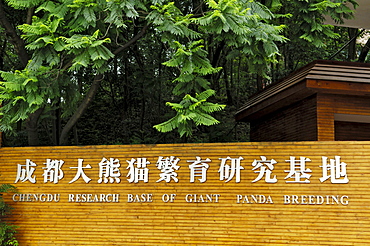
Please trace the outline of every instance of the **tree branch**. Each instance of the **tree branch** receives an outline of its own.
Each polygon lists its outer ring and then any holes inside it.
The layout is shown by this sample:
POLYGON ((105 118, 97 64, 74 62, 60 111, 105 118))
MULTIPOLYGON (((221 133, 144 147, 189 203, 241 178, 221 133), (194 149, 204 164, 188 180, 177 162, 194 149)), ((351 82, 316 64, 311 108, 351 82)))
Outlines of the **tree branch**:
POLYGON ((22 66, 24 68, 27 64, 29 59, 27 51, 26 51, 24 42, 17 33, 15 28, 14 27, 7 18, 6 16, 6 12, 5 12, 3 0, 0 0, 0 25, 4 28, 6 33, 9 37, 9 40, 15 48, 22 66))
POLYGON ((102 78, 103 80, 103 74, 99 74, 95 76, 91 86, 88 92, 83 100, 80 105, 68 121, 66 125, 64 126, 60 136, 59 145, 64 145, 68 142, 67 141, 68 134, 73 127, 84 113, 88 107, 91 103, 97 92, 100 85, 102 78))
POLYGON ((145 35, 146 32, 149 27, 149 25, 145 25, 138 34, 135 35, 132 39, 122 46, 118 48, 114 51, 113 52, 114 55, 116 55, 118 54, 129 47, 129 46, 133 44, 145 35))
POLYGON ((32 23, 32 19, 35 9, 36 8, 32 7, 28 9, 26 23, 27 24, 31 25, 32 23))
MULTIPOLYGON (((76 111, 71 117, 63 128, 60 138, 59 145, 65 145, 67 144, 68 136, 69 132, 81 117, 84 113, 93 100, 100 86, 100 84, 104 76, 100 74, 95 75, 95 76, 91 86, 85 97, 76 111)), ((124 45, 113 51, 113 54, 116 55, 126 49, 137 41, 142 37, 143 37, 146 32, 148 28, 148 26, 144 26, 142 30, 129 41, 124 45)), ((112 58, 109 62, 113 60, 112 58)))
MULTIPOLYGON (((138 34, 137 34, 130 40, 126 43, 115 50, 112 53, 115 55, 119 54, 121 52, 126 49, 131 45, 135 43, 137 41, 142 37, 144 36, 149 26, 147 25, 146 24, 138 34)), ((62 71, 66 70, 70 67, 71 67, 73 63, 72 60, 69 60, 61 69, 62 71)), ((111 59, 107 62, 109 62, 113 59, 111 59)))

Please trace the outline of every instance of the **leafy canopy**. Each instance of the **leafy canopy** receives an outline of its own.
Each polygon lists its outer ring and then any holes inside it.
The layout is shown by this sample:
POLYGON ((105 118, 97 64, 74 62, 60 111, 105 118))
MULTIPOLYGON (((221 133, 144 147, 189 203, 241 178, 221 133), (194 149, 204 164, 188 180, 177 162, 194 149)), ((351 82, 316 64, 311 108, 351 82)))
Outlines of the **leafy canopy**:
MULTIPOLYGON (((183 99, 178 103, 167 103, 177 114, 171 119, 154 127, 160 131, 165 132, 177 128, 181 136, 192 134, 193 127, 204 125, 209 126, 220 122, 210 115, 226 106, 206 101, 217 92, 211 89, 213 76, 222 72, 222 67, 215 62, 214 50, 222 50, 229 59, 236 56, 244 57, 249 71, 268 77, 268 71, 279 55, 278 45, 288 41, 283 35, 287 29, 280 19, 297 18, 296 37, 314 44, 318 47, 324 45, 320 35, 335 37, 336 35, 331 28, 322 24, 324 14, 328 14, 339 21, 351 15, 350 9, 344 4, 345 0, 293 0, 289 1, 275 0, 266 0, 264 5, 254 0, 211 0, 199 1, 199 6, 192 6, 197 1, 187 2, 176 2, 163 0, 7 0, 9 5, 17 9, 36 8, 31 23, 18 26, 26 43, 26 47, 31 55, 28 65, 22 70, 0 72, 3 79, 0 85, 0 100, 2 104, 0 121, 2 130, 11 130, 16 122, 26 119, 31 114, 42 108, 45 113, 58 107, 63 108, 65 117, 73 113, 81 97, 85 96, 85 90, 79 90, 76 75, 82 77, 85 68, 97 75, 108 73, 112 59, 120 60, 122 50, 133 46, 140 31, 146 30, 146 36, 160 37, 166 51, 163 56, 167 61, 162 64, 173 70, 174 98, 179 97, 183 99), (284 13, 285 6, 295 14, 284 13)), ((88 88, 92 81, 84 81, 84 87, 88 88)), ((354 0, 348 2, 355 4, 354 0)))
POLYGON ((193 97, 187 93, 180 103, 167 103, 167 106, 169 106, 176 111, 176 116, 167 121, 157 125, 155 127, 158 131, 163 132, 168 132, 177 129, 181 137, 185 135, 189 137, 192 133, 193 125, 197 126, 201 125, 210 126, 220 122, 208 114, 224 109, 226 105, 221 105, 209 102, 207 102, 207 99, 215 94, 215 90, 207 90, 193 97))

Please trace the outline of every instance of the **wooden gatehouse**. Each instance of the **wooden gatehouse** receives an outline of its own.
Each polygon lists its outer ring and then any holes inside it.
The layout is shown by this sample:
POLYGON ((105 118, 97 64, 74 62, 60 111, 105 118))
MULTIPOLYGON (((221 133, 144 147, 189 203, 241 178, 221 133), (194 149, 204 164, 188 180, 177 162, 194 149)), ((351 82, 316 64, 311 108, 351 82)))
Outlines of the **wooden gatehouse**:
POLYGON ((311 63, 295 72, 277 83, 273 84, 261 92, 253 96, 235 115, 237 121, 250 122, 250 141, 323 141, 346 140, 370 140, 370 64, 320 60, 311 63))

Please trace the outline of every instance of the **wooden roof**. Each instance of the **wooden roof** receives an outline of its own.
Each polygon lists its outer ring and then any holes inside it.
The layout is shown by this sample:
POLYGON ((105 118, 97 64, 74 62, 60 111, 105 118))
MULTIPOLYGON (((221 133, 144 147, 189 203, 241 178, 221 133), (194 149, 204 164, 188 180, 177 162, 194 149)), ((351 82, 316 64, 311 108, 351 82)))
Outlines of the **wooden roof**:
POLYGON ((370 95, 370 64, 362 63, 318 60, 309 64, 276 83, 271 85, 262 91, 252 96, 244 106, 239 109, 235 115, 236 121, 249 121, 255 119, 305 98, 318 92, 345 94, 370 95))

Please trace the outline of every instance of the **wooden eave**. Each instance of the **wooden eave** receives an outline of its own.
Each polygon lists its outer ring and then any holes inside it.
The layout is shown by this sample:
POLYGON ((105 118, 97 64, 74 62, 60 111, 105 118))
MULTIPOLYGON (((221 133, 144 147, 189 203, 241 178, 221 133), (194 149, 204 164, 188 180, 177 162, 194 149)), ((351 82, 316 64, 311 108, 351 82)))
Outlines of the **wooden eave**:
POLYGON ((370 96, 370 64, 349 62, 319 60, 313 62, 298 70, 282 80, 270 86, 256 95, 252 96, 246 104, 238 110, 235 116, 236 121, 251 121, 259 118, 265 115, 292 104, 317 93, 327 93, 370 96))

